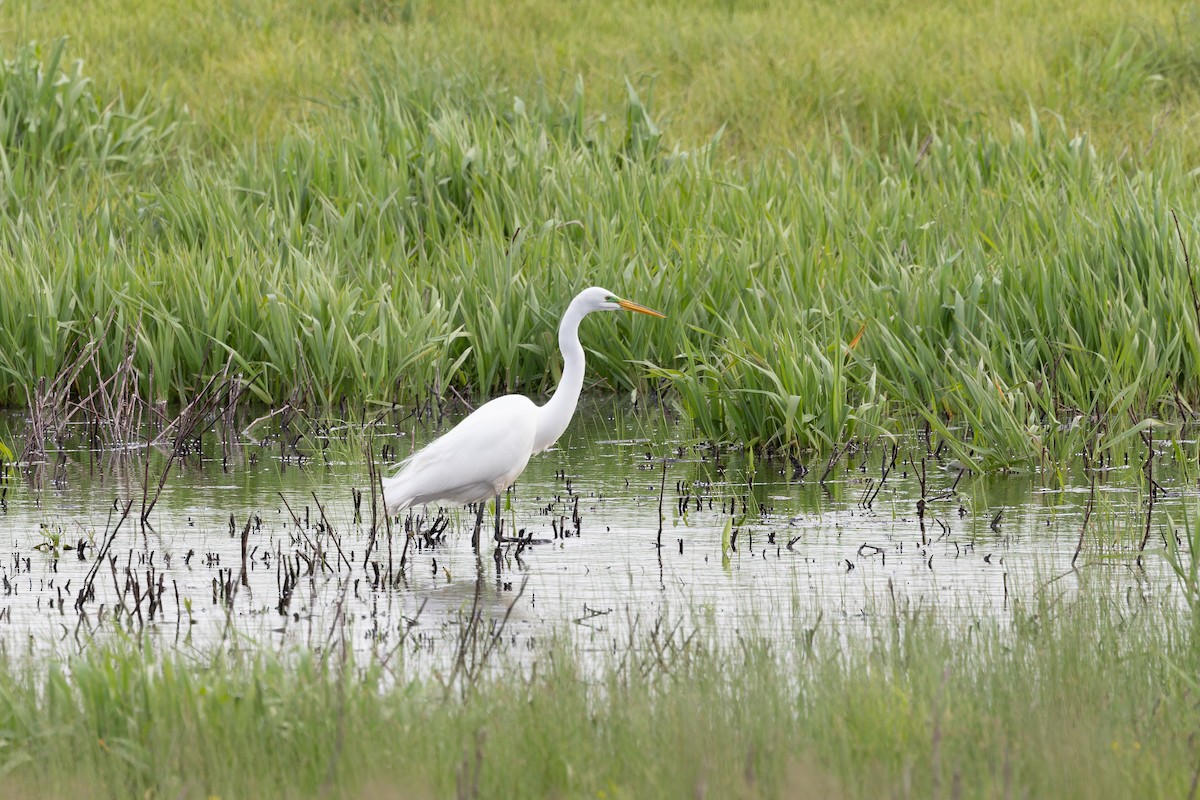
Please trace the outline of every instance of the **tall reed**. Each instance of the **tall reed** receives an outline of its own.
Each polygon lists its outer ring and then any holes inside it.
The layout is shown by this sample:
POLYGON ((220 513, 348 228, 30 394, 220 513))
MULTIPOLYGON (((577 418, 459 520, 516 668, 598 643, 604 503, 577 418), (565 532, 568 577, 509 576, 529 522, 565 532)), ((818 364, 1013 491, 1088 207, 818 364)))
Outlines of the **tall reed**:
MULTIPOLYGON (((186 143, 180 108, 102 98, 75 66, 64 69, 60 44, 42 62, 33 50, 8 63, 0 108, 16 108, 38 136, 9 136, 4 197, 13 211, 0 222, 0 293, 21 300, 0 305, 0 401, 19 404, 32 384, 62 366, 76 340, 99 331, 113 315, 117 330, 137 331, 136 368, 147 396, 168 401, 186 398, 230 354, 263 402, 407 401, 449 390, 480 397, 503 391, 545 392, 558 370, 554 326, 571 293, 597 283, 669 312, 667 325, 611 318, 587 322, 592 380, 615 390, 667 389, 707 436, 786 451, 831 447, 855 437, 894 433, 918 419, 941 432, 966 464, 983 467, 1059 458, 1188 411, 1197 403, 1200 310, 1170 214, 1177 213, 1185 242, 1193 234, 1197 205, 1182 148, 1164 146, 1152 170, 1134 166, 1034 112, 1003 133, 952 120, 918 131, 832 132, 783 160, 723 161, 716 143, 688 151, 668 144, 640 92, 628 84, 620 122, 590 111, 584 85, 514 97, 485 79, 424 68, 376 67, 328 108, 278 139, 214 158, 186 143)), ((113 340, 100 357, 115 367, 125 350, 113 340)))

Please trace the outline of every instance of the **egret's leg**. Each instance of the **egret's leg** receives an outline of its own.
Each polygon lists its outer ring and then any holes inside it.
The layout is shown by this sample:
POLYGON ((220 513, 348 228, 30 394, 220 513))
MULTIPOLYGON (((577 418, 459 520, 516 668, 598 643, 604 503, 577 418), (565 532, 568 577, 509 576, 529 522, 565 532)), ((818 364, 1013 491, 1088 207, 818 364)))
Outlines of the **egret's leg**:
POLYGON ((495 499, 496 505, 495 530, 494 538, 497 543, 501 543, 501 495, 497 494, 495 499))
POLYGON ((477 512, 472 541, 472 548, 478 553, 479 547, 480 535, 485 508, 486 504, 484 500, 477 503, 477 512))

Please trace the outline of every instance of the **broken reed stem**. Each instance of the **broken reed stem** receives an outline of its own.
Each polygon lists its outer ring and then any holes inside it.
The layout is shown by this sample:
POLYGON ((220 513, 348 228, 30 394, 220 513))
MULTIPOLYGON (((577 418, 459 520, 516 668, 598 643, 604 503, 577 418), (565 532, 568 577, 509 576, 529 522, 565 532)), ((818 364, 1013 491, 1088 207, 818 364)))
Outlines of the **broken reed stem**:
POLYGON ((1153 443, 1153 429, 1149 428, 1142 436, 1147 448, 1147 455, 1143 470, 1147 480, 1149 493, 1144 532, 1139 548, 1138 565, 1141 566, 1141 555, 1144 551, 1151 533, 1152 518, 1156 497, 1156 490, 1153 473, 1153 458, 1154 454, 1153 443))
MULTIPOLYGON (((102 546, 96 555, 96 559, 84 580, 76 600, 75 606, 77 610, 81 609, 88 597, 98 571, 103 563, 114 540, 122 525, 127 518, 131 509, 133 501, 127 500, 115 527, 104 539, 102 546)), ((113 509, 110 511, 108 520, 106 524, 106 532, 111 524, 113 512, 119 508, 119 501, 114 499, 113 509)))
POLYGON ((227 399, 231 391, 228 375, 233 359, 232 353, 220 372, 214 373, 205 386, 166 429, 155 438, 154 443, 160 442, 168 430, 178 427, 172 449, 161 474, 156 491, 148 501, 144 495, 141 513, 141 524, 147 526, 150 514, 160 498, 174 461, 181 455, 184 442, 192 437, 195 432, 214 409, 220 407, 227 399), (213 392, 214 385, 218 386, 218 390, 213 392), (217 384, 219 378, 221 383, 217 384))
POLYGON ((469 669, 466 665, 467 653, 475 641, 476 637, 475 633, 479 620, 479 605, 482 589, 482 569, 475 582, 472 604, 466 626, 462 626, 456 649, 455 662, 449 678, 445 685, 447 692, 453 687, 459 674, 469 669))
POLYGON ((1091 461, 1089 456, 1085 450, 1083 455, 1085 470, 1089 472, 1090 476, 1090 488, 1088 500, 1085 509, 1084 518, 1080 528, 1080 532, 1076 548, 1071 561, 1071 567, 1074 568, 1083 546, 1084 539, 1088 524, 1094 507, 1095 499, 1095 494, 1096 476, 1095 471, 1091 469, 1091 461))
POLYGON ((885 450, 881 464, 881 475, 878 484, 874 487, 873 491, 869 490, 863 507, 866 509, 871 509, 874 501, 876 500, 888 478, 895 466, 898 450, 898 445, 893 442, 891 447, 890 460, 885 450))
POLYGON ((835 467, 844 451, 844 449, 848 447, 848 443, 842 445, 836 446, 831 453, 824 471, 819 481, 822 486, 825 484, 827 479, 835 467))
POLYGON ((240 581, 242 585, 248 587, 248 545, 249 535, 253 518, 253 514, 249 514, 247 518, 245 525, 241 533, 241 568, 240 581))
POLYGON ((369 482, 371 489, 371 509, 372 519, 368 541, 363 560, 364 570, 368 566, 372 552, 375 547, 378 529, 378 501, 380 486, 377 466, 375 460, 373 434, 367 441, 366 452, 369 482))
POLYGON ((311 494, 318 509, 322 520, 331 540, 333 541, 341 562, 344 563, 349 570, 353 571, 353 566, 345 555, 340 544, 340 539, 326 516, 324 507, 316 495, 315 490, 311 494))
POLYGON ((656 546, 660 551, 662 547, 662 537, 664 521, 663 510, 663 505, 665 490, 665 486, 667 471, 667 460, 664 456, 662 464, 662 472, 660 488, 658 512, 658 528, 657 535, 656 546))
POLYGON ((44 461, 46 456, 47 416, 53 421, 56 434, 69 422, 78 408, 68 411, 66 405, 71 388, 85 365, 91 361, 102 339, 106 338, 116 313, 114 308, 103 327, 101 337, 90 337, 87 342, 79 346, 79 336, 74 336, 64 352, 70 353, 78 346, 78 351, 63 365, 49 382, 43 377, 39 379, 33 395, 26 389, 27 404, 30 410, 31 422, 28 436, 18 461, 44 461))
MULTIPOLYGON (((319 547, 309 538, 305 527, 298 518, 288 502, 282 492, 277 492, 287 509, 292 520, 301 536, 314 556, 319 558, 322 566, 332 572, 336 571, 329 567, 325 555, 321 552, 319 547)), ((315 562, 310 562, 310 565, 315 562)))

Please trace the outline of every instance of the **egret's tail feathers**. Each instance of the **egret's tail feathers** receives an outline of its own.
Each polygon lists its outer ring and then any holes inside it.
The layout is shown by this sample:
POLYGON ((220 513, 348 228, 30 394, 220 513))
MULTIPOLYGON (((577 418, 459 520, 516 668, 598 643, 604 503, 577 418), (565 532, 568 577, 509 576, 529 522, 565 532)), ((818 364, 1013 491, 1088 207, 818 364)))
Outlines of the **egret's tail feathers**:
POLYGON ((383 479, 383 497, 386 511, 390 514, 396 514, 412 505, 414 499, 410 491, 406 491, 405 483, 402 473, 392 477, 383 479))

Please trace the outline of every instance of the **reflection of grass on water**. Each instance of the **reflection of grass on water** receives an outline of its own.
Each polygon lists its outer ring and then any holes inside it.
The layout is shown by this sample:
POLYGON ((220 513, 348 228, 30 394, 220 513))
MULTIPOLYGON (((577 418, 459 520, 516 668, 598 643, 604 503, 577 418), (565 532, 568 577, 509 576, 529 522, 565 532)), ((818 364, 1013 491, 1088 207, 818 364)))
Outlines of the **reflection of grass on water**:
POLYGON ((7 797, 57 796, 86 787, 86 796, 141 797, 381 796, 386 797, 752 797, 1185 797, 1195 781, 1200 620, 1157 600, 1143 601, 1086 580, 1073 600, 1049 595, 1013 604, 1005 622, 970 622, 905 605, 870 614, 864 623, 805 620, 789 636, 765 638, 750 632, 721 645, 709 629, 647 629, 588 667, 564 639, 541 642, 531 658, 524 648, 499 648, 485 669, 463 668, 452 687, 397 660, 387 667, 343 661, 336 646, 328 657, 211 651, 199 658, 153 652, 132 642, 88 650, 65 665, 0 667, 0 787, 7 797))

